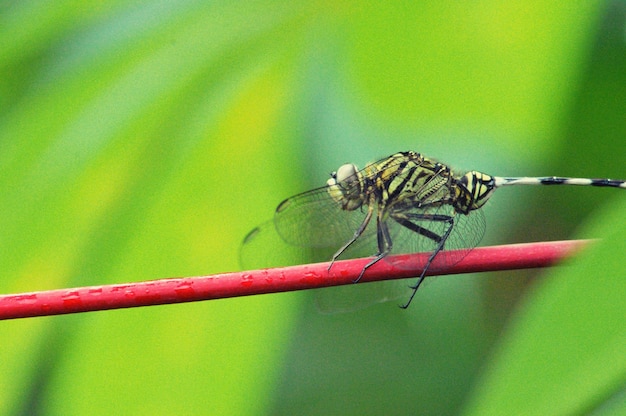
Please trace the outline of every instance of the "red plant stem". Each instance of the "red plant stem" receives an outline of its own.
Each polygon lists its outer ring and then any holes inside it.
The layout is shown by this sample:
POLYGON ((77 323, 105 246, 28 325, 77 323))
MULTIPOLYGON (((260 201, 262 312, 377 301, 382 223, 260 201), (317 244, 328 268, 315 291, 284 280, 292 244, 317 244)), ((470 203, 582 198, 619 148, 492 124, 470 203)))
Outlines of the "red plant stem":
MULTIPOLYGON (((171 278, 140 282, 43 291, 0 296, 0 320, 144 306, 177 303, 335 286, 349 284, 358 276, 368 259, 356 259, 335 262, 329 271, 329 263, 309 264, 289 267, 227 273, 197 277, 171 278)), ((588 243, 584 240, 520 244, 475 248, 459 263, 451 267, 444 268, 435 260, 426 275, 437 275, 544 267, 552 265, 588 243)), ((365 282, 414 277, 422 272, 411 265, 424 263, 423 259, 426 253, 394 256, 393 261, 381 261, 370 268, 360 281, 365 282)))

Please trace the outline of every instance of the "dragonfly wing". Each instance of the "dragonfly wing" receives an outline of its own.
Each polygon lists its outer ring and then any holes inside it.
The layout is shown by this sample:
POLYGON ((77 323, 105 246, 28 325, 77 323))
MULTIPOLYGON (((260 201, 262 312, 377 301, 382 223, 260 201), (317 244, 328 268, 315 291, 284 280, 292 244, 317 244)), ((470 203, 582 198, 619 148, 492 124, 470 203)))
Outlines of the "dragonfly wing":
POLYGON ((337 249, 351 238, 364 220, 366 216, 367 206, 351 211, 343 210, 340 204, 333 200, 328 191, 328 187, 322 187, 292 197, 282 202, 277 209, 274 216, 274 222, 277 232, 284 241, 291 245, 303 247, 333 247, 337 249))
MULTIPOLYGON (((389 223, 390 234, 393 242, 392 254, 402 254, 422 252, 432 253, 440 248, 440 239, 448 235, 442 248, 437 254, 438 262, 446 266, 451 266, 457 263, 465 257, 469 251, 478 245, 484 234, 485 228, 485 221, 482 211, 473 211, 468 214, 457 213, 451 205, 443 205, 439 207, 432 207, 428 209, 414 208, 402 213, 399 218, 406 219, 412 224, 410 228, 401 222, 390 218, 389 223)), ((419 263, 419 268, 425 265, 419 263)))
MULTIPOLYGON (((243 269, 251 269, 283 266, 330 260, 338 247, 301 247, 288 244, 279 236, 274 225, 274 221, 270 220, 251 231, 245 238, 240 250, 240 263, 243 269)), ((365 308, 374 304, 399 299, 407 294, 409 283, 407 279, 352 285, 347 285, 315 290, 315 299, 318 310, 322 313, 340 313, 349 312, 365 308)), ((368 257, 376 253, 376 236, 375 232, 369 231, 355 242, 344 254, 342 258, 368 257)), ((342 241, 340 245, 346 242, 342 241)))
MULTIPOLYGON (((335 313, 348 312, 365 308, 374 304, 406 298, 411 294, 410 286, 415 283, 415 279, 400 279, 387 281, 344 286, 319 290, 316 299, 318 309, 324 313, 335 313)), ((410 221, 415 226, 421 227, 424 231, 420 234, 395 220, 389 215, 386 220, 393 247, 390 255, 423 252, 432 252, 439 246, 437 241, 424 235, 437 236, 443 235, 453 222, 432 221, 434 214, 441 217, 446 216, 454 218, 454 210, 448 205, 427 210, 420 208, 412 208, 402 211, 401 217, 410 221)), ((354 244, 356 251, 362 251, 367 256, 371 256, 377 252, 376 238, 357 240, 354 244)), ((424 267, 425 260, 420 264, 395 263, 388 255, 382 260, 401 267, 424 267)), ((374 232, 369 234, 375 236, 374 232)))
POLYGON ((400 279, 387 281, 363 283, 333 287, 329 288, 317 289, 315 298, 317 307, 320 312, 326 314, 350 312, 366 308, 375 304, 387 302, 404 298, 409 294, 409 287, 416 279, 400 279))
POLYGON ((335 250, 333 247, 303 247, 287 244, 279 235, 276 230, 273 219, 253 229, 244 239, 239 252, 240 256, 239 262, 243 270, 262 268, 277 267, 326 261, 330 259, 335 250))

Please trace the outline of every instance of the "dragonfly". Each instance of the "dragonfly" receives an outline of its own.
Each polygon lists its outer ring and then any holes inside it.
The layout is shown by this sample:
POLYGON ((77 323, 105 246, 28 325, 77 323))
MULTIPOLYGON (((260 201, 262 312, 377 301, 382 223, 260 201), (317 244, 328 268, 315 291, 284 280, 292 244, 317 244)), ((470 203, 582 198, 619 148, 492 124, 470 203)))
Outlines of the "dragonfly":
MULTIPOLYGON (((293 259, 300 255, 304 258, 330 261, 329 270, 337 259, 365 257, 370 258, 354 281, 359 282, 369 268, 390 255, 418 252, 430 253, 419 266, 422 272, 409 287, 408 299, 400 306, 405 309, 411 304, 435 258, 445 267, 452 266, 462 260, 482 239, 485 229, 485 219, 481 209, 499 187, 518 185, 572 185, 626 188, 626 180, 555 177, 497 177, 474 170, 458 174, 448 166, 413 151, 397 153, 369 164, 360 170, 352 163, 344 164, 331 174, 325 186, 293 196, 281 202, 276 209, 272 220, 252 230, 244 239, 240 253, 244 268, 255 255, 267 261, 281 255, 293 259)), ((263 267, 277 266, 286 264, 271 264, 263 267)))

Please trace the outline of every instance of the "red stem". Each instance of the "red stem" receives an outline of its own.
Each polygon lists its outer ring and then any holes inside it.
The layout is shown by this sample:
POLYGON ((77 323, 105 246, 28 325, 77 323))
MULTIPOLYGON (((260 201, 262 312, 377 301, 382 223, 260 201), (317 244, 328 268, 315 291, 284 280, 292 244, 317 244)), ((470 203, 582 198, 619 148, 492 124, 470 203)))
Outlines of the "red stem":
MULTIPOLYGON (((142 282, 52 290, 0 296, 0 320, 144 306, 205 300, 351 284, 361 271, 367 259, 336 261, 329 272, 329 263, 321 263, 279 268, 219 274, 199 277, 171 278, 142 282)), ((544 267, 552 265, 585 245, 587 240, 518 244, 477 248, 472 250, 462 261, 452 267, 443 268, 434 261, 427 275, 438 275, 544 267)), ((361 282, 375 281, 413 277, 420 274, 421 270, 410 266, 414 264, 423 264, 424 253, 396 256, 393 262, 382 261, 371 267, 363 277, 361 282), (422 255, 422 261, 415 260, 422 255)))

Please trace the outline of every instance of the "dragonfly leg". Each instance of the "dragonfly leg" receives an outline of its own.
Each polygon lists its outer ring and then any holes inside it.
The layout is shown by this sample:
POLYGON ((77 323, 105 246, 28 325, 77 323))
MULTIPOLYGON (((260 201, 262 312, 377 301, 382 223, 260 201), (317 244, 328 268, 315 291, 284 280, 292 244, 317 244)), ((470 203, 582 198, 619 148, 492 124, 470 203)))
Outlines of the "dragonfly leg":
POLYGON ((382 215, 379 210, 379 214, 377 217, 377 236, 378 252, 371 261, 366 264, 363 268, 359 275, 353 282, 356 283, 360 280, 368 268, 369 268, 375 264, 390 253, 393 246, 392 242, 386 222, 381 219, 382 215))
POLYGON ((399 307, 404 309, 408 308, 425 277, 425 275, 431 264, 440 251, 443 250, 445 243, 449 236, 454 226, 454 217, 448 215, 434 214, 410 214, 407 218, 399 217, 400 218, 393 217, 397 222, 403 226, 421 235, 434 241, 437 245, 427 260, 417 281, 417 283, 409 287, 413 290, 408 301, 399 307), (444 233, 440 236, 432 231, 418 225, 410 220, 424 220, 442 222, 447 223, 447 228, 444 233))
POLYGON ((421 235, 433 241, 438 244, 442 237, 436 233, 426 228, 420 226, 412 222, 408 218, 394 216, 393 219, 401 225, 412 231, 421 235))
POLYGON ((328 270, 329 272, 334 263, 342 253, 360 237, 366 228, 370 221, 373 214, 373 207, 369 205, 368 211, 364 219, 357 230, 354 234, 352 238, 347 242, 334 254, 329 265, 328 270))

